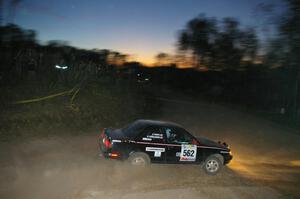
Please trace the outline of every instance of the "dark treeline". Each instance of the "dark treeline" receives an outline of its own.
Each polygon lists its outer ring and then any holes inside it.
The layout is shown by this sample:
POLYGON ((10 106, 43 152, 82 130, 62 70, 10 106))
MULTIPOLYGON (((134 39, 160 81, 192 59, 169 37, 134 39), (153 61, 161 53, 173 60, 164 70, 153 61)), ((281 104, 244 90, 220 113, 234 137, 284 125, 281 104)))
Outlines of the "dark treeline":
POLYGON ((145 74, 151 75, 151 81, 161 85, 165 85, 192 96, 199 97, 204 97, 211 102, 222 102, 244 106, 250 110, 257 110, 265 112, 274 113, 279 115, 291 117, 293 108, 291 103, 292 97, 291 89, 288 87, 292 82, 286 77, 286 73, 283 68, 278 68, 270 70, 265 68, 259 68, 241 71, 198 71, 192 68, 190 69, 180 69, 173 67, 161 67, 159 68, 147 68, 143 69, 145 74))
MULTIPOLYGON (((235 18, 227 18, 219 20, 201 15, 189 21, 184 29, 179 32, 178 39, 178 55, 171 55, 164 53, 160 53, 156 56, 157 60, 157 65, 163 65, 174 66, 179 63, 188 66, 193 66, 192 70, 160 69, 166 71, 157 73, 161 75, 175 86, 184 90, 191 90, 193 89, 203 95, 210 96, 210 99, 232 103, 237 103, 252 109, 255 108, 262 112, 271 113, 278 113, 281 118, 298 123, 300 118, 300 109, 299 105, 300 99, 299 91, 300 71, 300 62, 299 58, 300 50, 300 5, 299 1, 293 0, 286 0, 287 9, 285 13, 274 21, 270 22, 274 28, 273 36, 261 42, 254 28, 249 27, 245 29, 235 18)), ((259 5, 263 11, 270 11, 272 6, 264 5, 259 5)))
POLYGON ((67 42, 61 41, 50 41, 46 44, 42 45, 37 41, 36 32, 32 30, 25 30, 14 24, 8 24, 8 25, 0 27, 0 53, 0 81, 2 85, 8 85, 22 83, 27 80, 35 80, 46 85, 53 84, 73 84, 88 78, 96 78, 103 75, 112 73, 118 66, 122 65, 126 62, 127 56, 118 52, 112 51, 105 49, 101 50, 97 49, 90 50, 80 49, 70 46, 67 42), (68 69, 63 71, 62 67, 67 67, 68 69))
POLYGON ((254 28, 245 28, 239 24, 238 20, 231 18, 219 20, 201 15, 189 21, 184 29, 179 32, 177 45, 178 55, 170 55, 162 52, 156 56, 157 60, 156 65, 161 67, 147 68, 137 62, 127 62, 128 55, 108 50, 86 50, 73 47, 64 42, 58 41, 51 41, 43 45, 38 42, 35 31, 23 29, 14 24, 10 24, 0 27, 0 82, 2 86, 17 84, 22 84, 27 81, 35 81, 42 85, 72 85, 85 80, 104 78, 109 78, 115 81, 125 77, 140 85, 144 83, 151 84, 163 84, 175 89, 194 95, 206 97, 210 100, 221 102, 236 103, 242 106, 277 114, 282 118, 297 123, 300 118, 299 96, 300 64, 300 12, 299 0, 287 0, 288 10, 276 23, 277 36, 268 39, 263 49, 263 53, 259 53, 261 44, 254 28), (179 69, 175 66, 193 67, 190 69, 179 69), (64 70, 55 66, 69 68, 64 70))

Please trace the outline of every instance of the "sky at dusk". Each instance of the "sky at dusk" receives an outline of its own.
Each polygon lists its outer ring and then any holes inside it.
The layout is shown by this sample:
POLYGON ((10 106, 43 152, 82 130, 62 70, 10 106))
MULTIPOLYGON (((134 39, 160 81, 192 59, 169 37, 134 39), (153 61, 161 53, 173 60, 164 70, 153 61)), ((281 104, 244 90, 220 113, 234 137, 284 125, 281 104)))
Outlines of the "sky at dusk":
POLYGON ((259 22, 259 18, 254 16, 255 7, 260 3, 274 4, 277 9, 283 6, 282 0, 85 0, 23 0, 20 4, 16 13, 15 22, 24 28, 37 30, 39 41, 56 40, 62 40, 69 41, 71 45, 82 48, 90 49, 94 48, 115 50, 124 53, 129 54, 136 60, 148 64, 153 63, 155 55, 160 52, 175 53, 176 38, 179 30, 184 28, 186 22, 202 13, 209 17, 215 17, 219 18, 228 17, 234 17, 239 19, 244 26, 256 26, 259 22))

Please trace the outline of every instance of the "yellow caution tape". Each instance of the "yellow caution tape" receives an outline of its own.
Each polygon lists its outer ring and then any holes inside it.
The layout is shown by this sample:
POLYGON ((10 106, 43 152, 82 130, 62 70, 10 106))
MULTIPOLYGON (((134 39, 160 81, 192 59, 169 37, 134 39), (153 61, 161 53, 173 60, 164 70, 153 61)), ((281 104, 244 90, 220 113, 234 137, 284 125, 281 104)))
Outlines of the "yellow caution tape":
POLYGON ((70 101, 71 104, 73 104, 73 102, 76 96, 80 89, 79 87, 74 93, 72 96, 71 100, 70 101))
MULTIPOLYGON (((26 100, 22 100, 14 102, 14 104, 23 104, 35 102, 41 101, 53 98, 64 95, 69 94, 71 94, 75 89, 75 87, 71 89, 72 90, 62 92, 47 96, 33 99, 26 100)), ((79 89, 78 88, 75 94, 76 95, 78 93, 79 89)), ((75 98, 73 94, 72 101, 74 100, 73 97, 75 98)))

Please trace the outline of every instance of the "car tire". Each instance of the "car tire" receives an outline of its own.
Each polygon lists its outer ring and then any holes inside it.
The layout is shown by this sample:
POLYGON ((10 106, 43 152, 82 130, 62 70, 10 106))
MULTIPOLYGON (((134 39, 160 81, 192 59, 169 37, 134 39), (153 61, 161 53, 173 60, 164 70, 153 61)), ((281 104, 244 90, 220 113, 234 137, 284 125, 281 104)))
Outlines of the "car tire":
POLYGON ((205 160, 203 165, 202 167, 207 174, 211 175, 215 175, 221 170, 223 166, 222 161, 217 155, 212 155, 210 156, 205 160))
POLYGON ((129 163, 134 166, 146 166, 150 164, 150 159, 148 155, 144 153, 140 152, 135 152, 131 154, 128 160, 129 160, 129 163))

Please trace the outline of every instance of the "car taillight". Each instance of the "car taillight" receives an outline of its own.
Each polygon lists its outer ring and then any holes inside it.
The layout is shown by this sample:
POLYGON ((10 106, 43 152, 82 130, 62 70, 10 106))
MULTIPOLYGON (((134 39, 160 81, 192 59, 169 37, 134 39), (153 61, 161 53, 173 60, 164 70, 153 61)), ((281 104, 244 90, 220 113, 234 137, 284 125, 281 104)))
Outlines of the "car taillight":
POLYGON ((107 148, 111 148, 112 145, 109 139, 108 138, 104 138, 103 142, 105 147, 107 148))
POLYGON ((120 154, 116 152, 113 152, 108 154, 111 158, 117 158, 121 155, 120 154))

